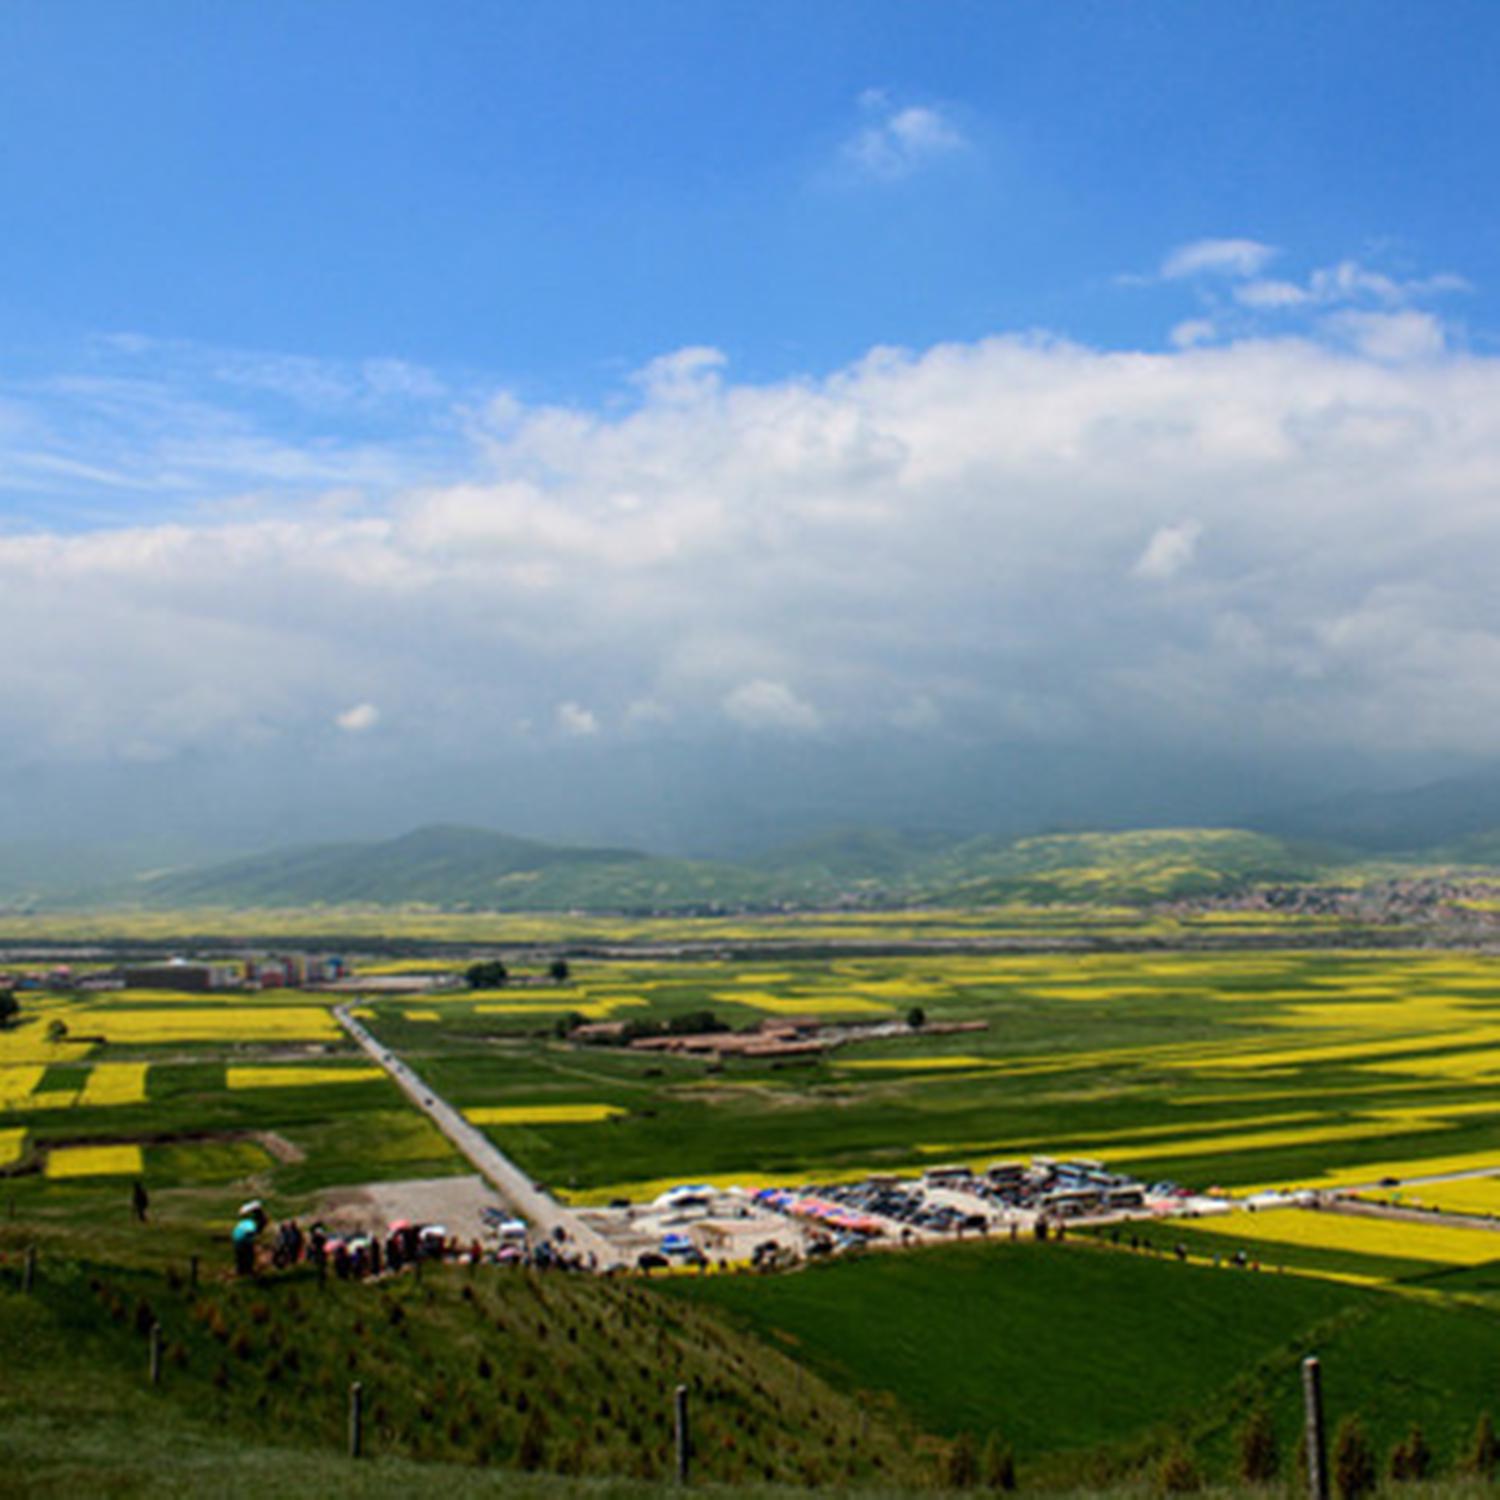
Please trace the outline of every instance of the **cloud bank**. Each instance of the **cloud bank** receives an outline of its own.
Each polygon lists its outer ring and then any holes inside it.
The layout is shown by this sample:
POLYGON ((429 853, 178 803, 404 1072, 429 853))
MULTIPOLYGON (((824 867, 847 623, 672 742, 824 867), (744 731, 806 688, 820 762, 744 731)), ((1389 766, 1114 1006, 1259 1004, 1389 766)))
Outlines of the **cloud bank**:
POLYGON ((1413 308, 1337 309, 1370 321, 1327 335, 1258 336, 1157 351, 1105 351, 1043 336, 1005 336, 915 351, 881 348, 823 378, 737 383, 722 353, 692 349, 658 359, 602 410, 527 406, 506 395, 467 409, 462 477, 414 483, 407 453, 384 489, 344 474, 294 503, 85 527, 33 524, 0 537, 0 706, 3 762, 158 762, 182 755, 295 756, 330 743, 421 764, 524 745, 638 749, 657 743, 1039 743, 1210 746, 1244 752, 1489 752, 1500 733, 1500 360, 1454 350, 1413 308))

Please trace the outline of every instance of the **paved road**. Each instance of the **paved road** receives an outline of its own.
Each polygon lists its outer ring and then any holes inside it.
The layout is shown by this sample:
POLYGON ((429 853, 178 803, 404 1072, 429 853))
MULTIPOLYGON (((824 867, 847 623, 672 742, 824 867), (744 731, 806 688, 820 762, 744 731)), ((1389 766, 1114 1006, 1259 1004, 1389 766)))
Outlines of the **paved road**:
POLYGON ((500 1193, 519 1215, 532 1224, 535 1236, 550 1238, 561 1227, 571 1248, 595 1256, 600 1270, 624 1263, 618 1250, 591 1226, 536 1185, 479 1130, 434 1091, 406 1063, 380 1043, 343 1005, 332 1008, 335 1018, 361 1048, 386 1071, 409 1098, 500 1193))

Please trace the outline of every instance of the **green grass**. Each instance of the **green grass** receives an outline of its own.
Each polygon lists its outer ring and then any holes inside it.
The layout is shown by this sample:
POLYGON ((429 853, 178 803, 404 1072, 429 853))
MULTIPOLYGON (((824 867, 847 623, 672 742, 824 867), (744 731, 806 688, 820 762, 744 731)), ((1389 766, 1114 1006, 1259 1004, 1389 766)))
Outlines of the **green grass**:
POLYGON ((128 1468, 158 1445, 158 1427, 182 1434, 186 1450, 222 1451, 225 1436, 254 1449, 287 1448, 327 1457, 344 1446, 349 1382, 364 1385, 367 1449, 373 1457, 661 1480, 672 1472, 672 1390, 681 1382, 690 1388, 701 1475, 722 1481, 822 1482, 829 1480, 910 1483, 933 1472, 939 1445, 918 1441, 900 1421, 871 1421, 849 1400, 696 1307, 664 1302, 640 1284, 524 1273, 430 1268, 420 1282, 410 1274, 378 1284, 319 1284, 306 1271, 247 1283, 225 1282, 207 1270, 197 1289, 186 1284, 183 1265, 162 1271, 44 1255, 32 1295, 19 1293, 19 1260, 12 1237, 0 1268, 0 1341, 7 1350, 6 1379, 0 1387, 0 1448, 46 1449, 64 1427, 102 1447, 116 1443, 122 1426, 145 1419, 145 1447, 131 1443, 116 1455, 128 1468), (155 1320, 163 1329, 164 1375, 159 1390, 146 1387, 147 1331, 155 1320))
POLYGON ((1075 1482, 1130 1474, 1176 1435, 1184 1436, 1211 1477, 1232 1479, 1234 1431, 1253 1402, 1263 1399, 1273 1412, 1288 1461, 1299 1429, 1299 1359, 1313 1352, 1322 1360, 1330 1421, 1358 1411, 1381 1453, 1420 1420, 1443 1466, 1451 1461, 1482 1411, 1493 1407, 1500 1368, 1500 1313, 1492 1306, 1442 1304, 1301 1277, 1216 1270, 1086 1246, 1022 1244, 876 1256, 764 1281, 721 1279, 673 1283, 671 1295, 726 1311, 742 1326, 794 1352, 838 1387, 894 1404, 934 1431, 1001 1434, 1014 1445, 1022 1472, 1037 1481, 1075 1482))

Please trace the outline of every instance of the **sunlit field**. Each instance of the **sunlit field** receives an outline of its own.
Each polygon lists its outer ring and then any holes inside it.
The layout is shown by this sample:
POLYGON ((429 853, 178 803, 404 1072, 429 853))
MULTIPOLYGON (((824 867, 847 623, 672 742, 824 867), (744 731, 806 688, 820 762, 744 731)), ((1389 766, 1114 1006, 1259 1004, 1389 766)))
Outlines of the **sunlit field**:
MULTIPOLYGON (((574 962, 566 983, 525 982, 483 991, 439 987, 415 996, 345 995, 378 1036, 539 1180, 582 1203, 649 1194, 677 1181, 808 1182, 1039 1154, 1088 1156, 1145 1178, 1241 1194, 1267 1187, 1373 1187, 1383 1180, 1500 1165, 1500 964, 1479 955, 1384 951, 1150 952, 1046 953, 749 959, 688 957, 574 962), (768 1058, 681 1056, 563 1040, 578 1020, 660 1025, 705 1011, 735 1030, 810 1019, 838 1028, 822 1055, 768 1058)), ((66 1185, 70 1213, 93 1176, 61 1166, 66 1145, 138 1145, 146 1182, 213 1213, 248 1184, 298 1204, 319 1187, 464 1169, 464 1163, 337 1028, 328 995, 280 990, 253 997, 136 990, 72 997, 25 994, 20 1020, 0 1034, 0 1120, 13 1194, 42 1208, 66 1185)))

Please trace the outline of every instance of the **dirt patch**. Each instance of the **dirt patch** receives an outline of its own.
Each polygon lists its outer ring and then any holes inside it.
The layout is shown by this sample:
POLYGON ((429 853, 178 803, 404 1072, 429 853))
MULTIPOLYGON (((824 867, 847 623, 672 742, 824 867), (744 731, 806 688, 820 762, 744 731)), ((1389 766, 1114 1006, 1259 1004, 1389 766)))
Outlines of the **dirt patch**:
POLYGON ((297 1164, 306 1160, 306 1153, 294 1143, 275 1131, 264 1130, 249 1132, 249 1138, 257 1142, 277 1161, 289 1164, 297 1164))
POLYGON ((403 1218, 422 1223, 440 1223, 460 1239, 487 1238, 482 1213, 487 1208, 508 1212, 498 1194, 478 1175, 369 1183, 331 1188, 318 1195, 311 1213, 333 1228, 346 1232, 383 1232, 392 1221, 403 1218))

